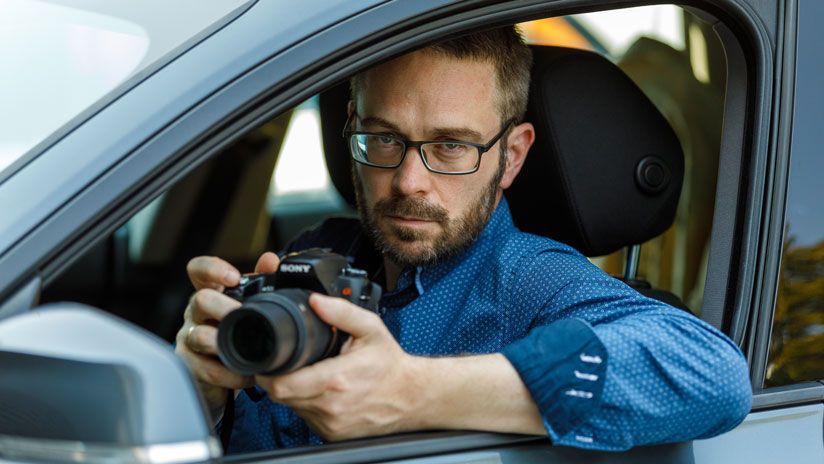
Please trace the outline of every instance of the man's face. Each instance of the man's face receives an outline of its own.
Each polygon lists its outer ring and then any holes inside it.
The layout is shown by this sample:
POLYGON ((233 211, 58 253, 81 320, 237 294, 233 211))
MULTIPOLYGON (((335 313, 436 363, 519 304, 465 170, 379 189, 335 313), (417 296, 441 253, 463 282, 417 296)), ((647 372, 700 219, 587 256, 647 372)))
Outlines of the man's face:
MULTIPOLYGON (((384 169, 355 164, 354 174, 359 212, 367 229, 381 251, 399 266, 413 266, 431 262, 465 248, 477 237, 500 199, 501 192, 500 183, 504 165, 501 151, 502 140, 483 155, 478 172, 465 175, 447 175, 427 171, 417 149, 409 149, 401 165, 393 169, 384 169)), ((485 144, 501 130, 502 121, 495 104, 497 93, 494 71, 492 64, 450 58, 426 51, 418 51, 377 67, 367 73, 355 105, 358 117, 355 128, 364 131, 390 134, 409 140, 458 140, 485 144)))

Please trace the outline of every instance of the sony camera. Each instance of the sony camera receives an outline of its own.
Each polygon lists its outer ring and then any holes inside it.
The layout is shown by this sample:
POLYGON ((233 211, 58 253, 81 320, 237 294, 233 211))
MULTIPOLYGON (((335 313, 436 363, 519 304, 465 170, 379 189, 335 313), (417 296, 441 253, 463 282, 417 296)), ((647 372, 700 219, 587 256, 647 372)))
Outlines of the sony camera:
POLYGON ((343 256, 318 248, 287 255, 280 263, 277 271, 273 273, 249 274, 242 276, 239 286, 226 289, 223 293, 242 302, 241 308, 229 313, 218 325, 218 353, 221 360, 228 368, 242 375, 270 375, 287 373, 331 356, 337 355, 349 335, 323 322, 309 306, 308 299, 312 291, 346 299, 368 310, 376 313, 382 291, 379 285, 370 282, 365 271, 351 267, 343 256))

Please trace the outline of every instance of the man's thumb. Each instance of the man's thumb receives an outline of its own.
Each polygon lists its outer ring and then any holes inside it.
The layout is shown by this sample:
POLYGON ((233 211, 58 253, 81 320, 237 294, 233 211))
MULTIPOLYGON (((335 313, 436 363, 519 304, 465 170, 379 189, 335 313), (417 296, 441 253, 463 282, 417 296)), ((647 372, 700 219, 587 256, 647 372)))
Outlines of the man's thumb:
POLYGON ((317 293, 313 293, 310 297, 309 301, 310 305, 317 315, 326 323, 344 331, 356 338, 365 337, 376 330, 376 321, 380 321, 373 314, 359 307, 352 303, 341 298, 335 298, 317 293))
POLYGON ((271 273, 276 271, 279 265, 279 258, 275 253, 271 252, 266 252, 260 256, 255 267, 255 273, 271 273))

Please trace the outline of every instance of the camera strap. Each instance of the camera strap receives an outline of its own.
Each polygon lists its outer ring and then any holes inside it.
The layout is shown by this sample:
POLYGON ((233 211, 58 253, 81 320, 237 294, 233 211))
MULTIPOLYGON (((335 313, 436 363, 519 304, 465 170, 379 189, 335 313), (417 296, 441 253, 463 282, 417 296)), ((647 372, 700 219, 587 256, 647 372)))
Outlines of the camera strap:
POLYGON ((224 408, 224 413, 218 425, 218 434, 223 450, 227 450, 229 444, 234 423, 235 401, 235 395, 233 390, 228 390, 227 395, 227 399, 224 408))

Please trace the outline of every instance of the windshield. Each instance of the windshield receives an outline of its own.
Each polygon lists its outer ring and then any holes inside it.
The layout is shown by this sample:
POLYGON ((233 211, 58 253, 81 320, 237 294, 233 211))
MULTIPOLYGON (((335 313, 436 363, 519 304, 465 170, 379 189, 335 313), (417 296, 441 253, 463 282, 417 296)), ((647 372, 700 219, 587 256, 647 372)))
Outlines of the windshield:
POLYGON ((108 0, 4 0, 0 5, 0 101, 4 110, 0 113, 0 172, 72 119, 108 95, 131 77, 145 70, 178 47, 243 4, 247 0, 178 0, 171 2, 160 0, 143 0, 139 2, 112 2, 108 0))

